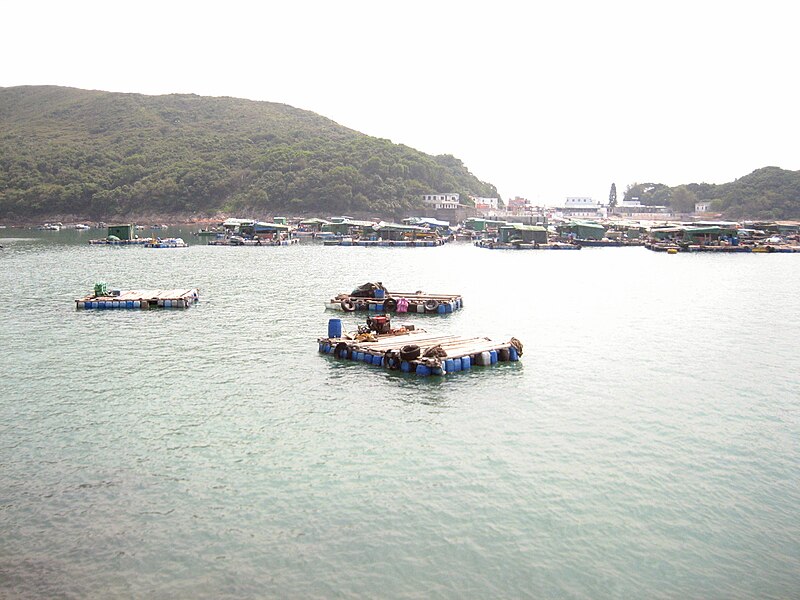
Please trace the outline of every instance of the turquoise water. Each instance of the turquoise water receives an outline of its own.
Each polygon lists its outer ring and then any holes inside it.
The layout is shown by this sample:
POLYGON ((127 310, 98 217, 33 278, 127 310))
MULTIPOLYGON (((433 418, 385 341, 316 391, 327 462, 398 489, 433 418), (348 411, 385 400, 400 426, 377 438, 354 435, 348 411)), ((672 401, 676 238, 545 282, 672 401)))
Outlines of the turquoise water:
POLYGON ((0 596, 99 598, 788 598, 800 595, 800 306, 800 258, 796 255, 668 255, 637 248, 599 248, 570 252, 489 251, 462 244, 413 249, 323 247, 313 244, 272 248, 190 247, 186 249, 94 248, 84 242, 98 232, 37 232, 0 229, 0 554, 0 596), (328 330, 324 299, 375 279, 389 287, 464 294, 465 309, 451 315, 407 318, 428 330, 518 338, 526 345, 522 361, 425 380, 321 356, 315 340, 328 330), (186 311, 75 311, 73 299, 90 292, 96 280, 117 288, 200 287, 201 303, 186 311))

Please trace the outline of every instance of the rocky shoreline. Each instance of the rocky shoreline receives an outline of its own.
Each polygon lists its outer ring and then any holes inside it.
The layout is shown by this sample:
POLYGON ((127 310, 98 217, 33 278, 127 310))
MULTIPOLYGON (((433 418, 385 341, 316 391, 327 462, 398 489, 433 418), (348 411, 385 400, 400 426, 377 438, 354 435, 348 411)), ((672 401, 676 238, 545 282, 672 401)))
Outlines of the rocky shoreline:
POLYGON ((214 225, 222 222, 229 216, 225 215, 210 216, 206 214, 166 214, 149 213, 145 214, 105 217, 101 218, 95 217, 82 217, 78 215, 53 215, 22 219, 8 218, 0 218, 0 225, 13 228, 35 228, 46 223, 62 223, 66 228, 78 224, 95 225, 99 223, 131 223, 139 225, 214 225))

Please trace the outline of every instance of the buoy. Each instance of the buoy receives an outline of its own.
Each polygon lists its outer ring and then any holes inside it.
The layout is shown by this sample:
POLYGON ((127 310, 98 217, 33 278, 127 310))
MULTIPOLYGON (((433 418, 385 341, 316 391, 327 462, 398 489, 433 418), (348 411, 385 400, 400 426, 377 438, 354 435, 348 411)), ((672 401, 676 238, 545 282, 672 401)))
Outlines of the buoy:
POLYGON ((669 248, 667 251, 668 254, 677 254, 678 252, 678 250, 674 248, 669 248))

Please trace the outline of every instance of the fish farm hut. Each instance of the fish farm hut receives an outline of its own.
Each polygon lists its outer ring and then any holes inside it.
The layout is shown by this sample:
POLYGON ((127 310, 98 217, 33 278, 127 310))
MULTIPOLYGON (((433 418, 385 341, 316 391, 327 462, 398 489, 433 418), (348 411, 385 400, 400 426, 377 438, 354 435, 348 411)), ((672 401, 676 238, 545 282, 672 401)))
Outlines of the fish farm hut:
POLYGON ((315 218, 306 219, 299 222, 299 225, 302 230, 307 231, 317 232, 321 231, 323 226, 330 223, 329 221, 323 219, 315 218))
POLYGON ((570 222, 572 223, 561 224, 556 227, 557 232, 562 236, 572 235, 578 239, 586 239, 588 240, 595 239, 599 240, 604 238, 606 233, 606 227, 597 223, 589 222, 570 222))
POLYGON ((116 237, 120 240, 130 240, 134 239, 135 233, 135 224, 118 224, 118 225, 109 225, 107 235, 116 237))
POLYGON ((324 224, 321 228, 322 232, 332 233, 337 236, 352 236, 356 235, 360 236, 369 237, 374 231, 373 227, 375 223, 371 221, 364 221, 348 219, 343 219, 324 224))
POLYGON ((464 228, 468 230, 479 232, 497 231, 502 225, 506 225, 507 221, 492 220, 481 218, 473 218, 467 218, 464 224, 464 228))
POLYGON ((498 242, 503 243, 531 243, 546 244, 548 240, 547 230, 543 226, 525 225, 517 223, 511 223, 509 224, 500 226, 498 233, 498 242))

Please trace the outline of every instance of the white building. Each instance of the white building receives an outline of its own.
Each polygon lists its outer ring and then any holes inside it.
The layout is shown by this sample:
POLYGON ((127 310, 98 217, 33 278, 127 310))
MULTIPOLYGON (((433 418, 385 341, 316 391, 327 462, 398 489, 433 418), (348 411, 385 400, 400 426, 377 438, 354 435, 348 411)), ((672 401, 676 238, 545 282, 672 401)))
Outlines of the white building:
POLYGON ((499 198, 471 197, 475 205, 476 209, 481 210, 497 210, 499 207, 499 198))
POLYGON ((660 215, 665 216, 671 216, 671 212, 666 206, 660 205, 643 205, 637 197, 630 200, 622 200, 613 208, 612 213, 618 215, 623 215, 630 218, 648 219, 657 219, 660 215))
POLYGON ((589 197, 567 197, 563 208, 560 211, 564 217, 580 217, 599 218, 607 216, 607 207, 589 197))
POLYGON ((441 194, 423 195, 423 202, 435 210, 448 209, 457 209, 460 205, 459 200, 461 196, 457 193, 447 193, 445 194, 441 194))
POLYGON ((710 211, 711 201, 702 201, 695 204, 695 213, 705 213, 710 211))

